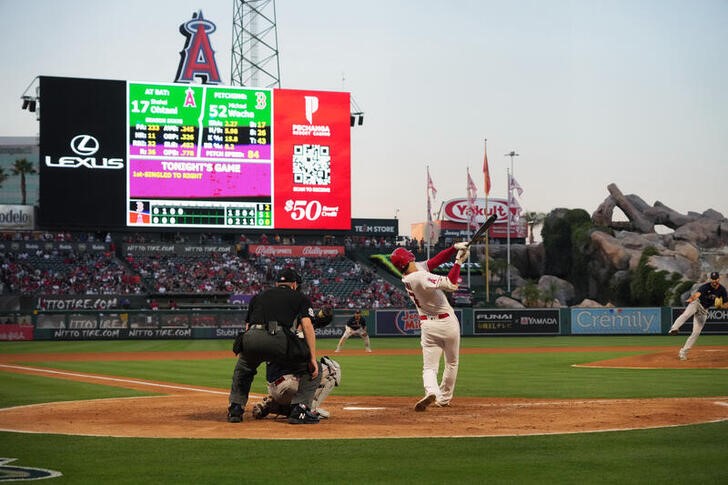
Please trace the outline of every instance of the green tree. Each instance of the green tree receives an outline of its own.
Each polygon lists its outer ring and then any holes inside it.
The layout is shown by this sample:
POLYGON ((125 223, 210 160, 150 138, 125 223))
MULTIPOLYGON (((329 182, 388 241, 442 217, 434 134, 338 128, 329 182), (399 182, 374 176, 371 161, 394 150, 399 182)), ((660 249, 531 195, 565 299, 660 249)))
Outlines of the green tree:
POLYGON ((562 278, 566 278, 573 274, 573 266, 575 259, 579 262, 578 254, 588 239, 585 229, 590 226, 591 217, 584 209, 554 209, 544 220, 542 232, 544 244, 545 262, 545 274, 550 274, 562 278))
POLYGON ((497 279, 502 286, 506 278, 507 266, 507 260, 503 258, 499 258, 492 261, 489 266, 489 270, 491 274, 491 281, 493 281, 495 275, 497 279))
POLYGON ((677 273, 670 273, 664 270, 656 271, 648 264, 650 257, 660 254, 655 247, 648 247, 643 250, 638 266, 634 271, 630 286, 632 298, 632 304, 640 306, 668 306, 674 302, 674 294, 677 288, 682 288, 686 285, 681 280, 681 276, 677 273))
MULTIPOLYGON (((557 289, 558 291, 557 285, 552 281, 547 287, 541 294, 544 305, 550 308, 552 308, 556 299, 557 289)), ((561 303, 566 303, 565 301, 561 303)))
POLYGON ((8 178, 8 174, 6 173, 4 168, 0 167, 0 186, 1 188, 3 184, 8 178))
POLYGON ((522 303, 527 307, 535 307, 539 306, 542 297, 541 292, 537 284, 532 280, 528 280, 522 288, 522 303))
POLYGON ((38 173, 31 162, 26 159, 17 159, 14 163, 11 170, 13 175, 20 175, 20 184, 22 200, 22 204, 26 205, 27 200, 26 181, 26 175, 38 173))

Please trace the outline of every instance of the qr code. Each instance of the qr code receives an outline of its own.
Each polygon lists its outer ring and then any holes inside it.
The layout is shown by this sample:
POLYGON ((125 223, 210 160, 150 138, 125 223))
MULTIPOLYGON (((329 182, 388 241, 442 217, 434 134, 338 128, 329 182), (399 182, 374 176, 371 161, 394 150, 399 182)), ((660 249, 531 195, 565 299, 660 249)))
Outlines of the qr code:
POLYGON ((293 171, 294 183, 298 184, 313 185, 330 185, 331 179, 330 164, 331 163, 329 146, 315 145, 310 145, 295 145, 293 157, 293 171))

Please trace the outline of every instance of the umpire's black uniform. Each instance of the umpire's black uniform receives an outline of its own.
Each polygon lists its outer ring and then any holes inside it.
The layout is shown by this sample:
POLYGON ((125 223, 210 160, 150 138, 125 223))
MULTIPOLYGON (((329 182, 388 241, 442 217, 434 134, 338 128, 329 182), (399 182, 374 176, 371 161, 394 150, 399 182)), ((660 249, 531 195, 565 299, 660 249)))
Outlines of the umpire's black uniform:
POLYGON ((229 399, 228 418, 229 422, 240 422, 249 394, 252 382, 258 368, 262 362, 271 360, 284 363, 293 370, 293 374, 300 376, 299 389, 291 401, 292 410, 288 421, 293 424, 306 424, 318 422, 318 418, 310 410, 315 392, 321 381, 315 353, 315 334, 311 320, 314 314, 309 297, 296 290, 301 280, 297 273, 290 269, 284 269, 278 276, 275 287, 263 291, 252 298, 250 302, 246 322, 248 326, 242 351, 239 355, 234 371, 229 399), (311 351, 307 358, 300 358, 295 362, 289 361, 283 348, 281 356, 272 357, 266 352, 276 339, 269 334, 269 322, 277 322, 280 326, 292 327, 299 321, 311 351))

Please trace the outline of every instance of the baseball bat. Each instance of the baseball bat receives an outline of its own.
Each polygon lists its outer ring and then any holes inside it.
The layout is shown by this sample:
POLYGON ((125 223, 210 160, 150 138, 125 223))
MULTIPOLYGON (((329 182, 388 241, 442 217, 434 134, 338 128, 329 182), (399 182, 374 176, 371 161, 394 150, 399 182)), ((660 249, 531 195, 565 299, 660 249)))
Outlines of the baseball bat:
POLYGON ((493 214, 489 216, 482 226, 477 230, 470 240, 467 245, 468 247, 474 243, 478 239, 484 235, 490 227, 494 224, 497 219, 497 215, 493 214))

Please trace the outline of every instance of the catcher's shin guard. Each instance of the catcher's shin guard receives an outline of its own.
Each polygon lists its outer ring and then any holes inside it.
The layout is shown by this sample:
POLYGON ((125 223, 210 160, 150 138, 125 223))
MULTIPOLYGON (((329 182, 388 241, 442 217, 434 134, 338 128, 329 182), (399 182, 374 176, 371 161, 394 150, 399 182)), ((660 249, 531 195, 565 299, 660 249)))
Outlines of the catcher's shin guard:
MULTIPOLYGON (((314 398, 312 404, 312 409, 319 410, 319 407, 332 391, 334 387, 338 386, 341 380, 341 366, 335 361, 326 356, 325 356, 320 359, 322 372, 321 382, 314 395, 314 398)), ((322 417, 328 417, 328 412, 326 411, 321 412, 322 417)))

